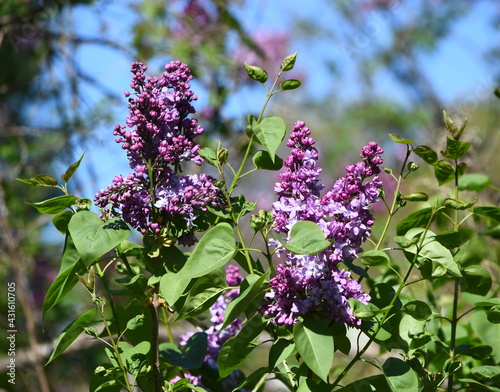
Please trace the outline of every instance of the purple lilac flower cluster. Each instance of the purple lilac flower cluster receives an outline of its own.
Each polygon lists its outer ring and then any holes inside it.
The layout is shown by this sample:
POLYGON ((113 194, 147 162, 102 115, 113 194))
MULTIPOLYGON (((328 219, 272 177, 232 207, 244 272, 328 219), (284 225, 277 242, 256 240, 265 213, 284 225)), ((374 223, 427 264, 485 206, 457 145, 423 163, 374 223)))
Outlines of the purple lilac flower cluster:
POLYGON ((384 151, 375 142, 371 142, 361 150, 362 161, 346 167, 346 176, 336 181, 332 188, 324 196, 320 196, 320 192, 324 187, 320 181, 321 168, 317 167, 318 151, 314 146, 315 142, 310 136, 311 132, 304 122, 296 122, 287 144, 291 149, 291 153, 284 163, 288 170, 279 174, 279 181, 274 188, 279 198, 273 205, 275 231, 289 236, 292 226, 299 221, 307 220, 315 222, 323 230, 326 239, 333 244, 324 251, 314 255, 298 255, 282 250, 277 253, 286 257, 285 263, 277 266, 276 274, 270 281, 271 288, 267 295, 263 313, 278 324, 293 325, 297 320, 297 316, 309 313, 319 313, 323 318, 353 326, 360 326, 360 320, 355 317, 348 303, 348 298, 354 298, 364 303, 370 300, 370 296, 363 292, 359 283, 350 277, 350 272, 338 268, 338 264, 343 261, 353 261, 362 250, 361 245, 370 235, 374 221, 369 207, 378 200, 379 190, 383 186, 377 175, 383 162, 380 156, 384 151), (371 177, 371 181, 364 181, 371 177))
POLYGON ((122 144, 122 148, 126 150, 130 165, 134 172, 125 177, 121 175, 116 176, 106 190, 100 190, 95 197, 96 205, 103 209, 103 214, 107 216, 121 215, 124 220, 143 233, 160 233, 162 224, 180 216, 186 223, 185 229, 194 228, 197 210, 205 210, 207 205, 217 206, 223 202, 219 189, 214 186, 212 178, 206 174, 181 176, 181 162, 193 162, 199 165, 203 161, 198 153, 200 147, 193 139, 204 132, 196 120, 188 117, 196 111, 190 102, 198 99, 190 89, 189 82, 192 78, 189 68, 179 61, 173 61, 165 66, 165 70, 160 77, 145 77, 146 66, 139 62, 132 63, 131 70, 133 75, 131 85, 133 93, 126 92, 125 96, 129 97, 129 115, 126 121, 126 126, 116 125, 114 131, 115 141, 122 144))
MULTIPOLYGON (((224 317, 227 306, 239 293, 239 288, 234 288, 224 292, 210 308, 210 327, 204 331, 207 335, 208 347, 205 363, 212 368, 217 369, 217 359, 221 348, 224 343, 239 332, 242 326, 242 320, 236 319, 229 325, 225 328, 221 329, 224 321, 224 317)), ((229 287, 239 287, 243 279, 239 272, 239 268, 230 264, 226 270, 226 281, 229 287)), ((233 390, 238 384, 238 380, 241 375, 237 370, 222 381, 225 390, 233 390)), ((188 373, 184 373, 184 377, 188 378, 193 385, 203 386, 201 376, 195 376, 188 373)), ((189 333, 181 336, 181 346, 184 346, 193 333, 189 333)), ((176 377, 171 383, 177 381, 181 377, 176 377)), ((246 391, 244 388, 239 391, 246 391)), ((203 331, 200 327, 198 331, 203 331)))

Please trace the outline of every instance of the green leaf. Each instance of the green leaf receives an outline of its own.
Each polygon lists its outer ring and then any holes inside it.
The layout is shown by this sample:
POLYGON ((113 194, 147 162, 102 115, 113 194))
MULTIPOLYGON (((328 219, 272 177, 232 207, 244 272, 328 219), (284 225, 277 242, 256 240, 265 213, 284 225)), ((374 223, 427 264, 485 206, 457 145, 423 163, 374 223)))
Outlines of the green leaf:
POLYGON ((490 309, 486 310, 486 314, 488 321, 492 323, 493 324, 500 324, 500 306, 495 306, 490 309))
POLYGON ((491 276, 489 272, 479 265, 471 265, 463 268, 462 273, 461 287, 462 291, 463 291, 478 295, 486 295, 491 288, 492 284, 492 280, 491 276))
POLYGON ((85 154, 85 151, 81 156, 79 160, 71 165, 70 166, 61 177, 62 180, 67 183, 76 171, 80 165, 81 162, 85 154))
POLYGON ((401 144, 409 144, 414 142, 416 140, 408 140, 398 134, 392 133, 387 134, 389 135, 390 139, 396 143, 401 144))
POLYGON ((401 220, 397 227, 397 232, 398 236, 402 236, 409 230, 416 227, 426 227, 432 217, 433 211, 432 207, 428 207, 417 211, 408 215, 405 219, 401 220))
POLYGON ((462 378, 458 380, 459 382, 468 384, 475 389, 473 390, 475 391, 496 392, 500 392, 500 388, 497 388, 493 386, 488 386, 483 383, 484 382, 479 382, 473 379, 467 378, 462 378))
POLYGON ((447 139, 447 143, 445 151, 441 151, 442 155, 446 158, 454 160, 458 160, 466 154, 471 145, 470 143, 466 142, 462 142, 448 138, 447 139))
POLYGON ((79 259, 74 265, 69 267, 60 273, 48 289, 42 307, 42 325, 48 312, 70 292, 78 282, 78 278, 77 274, 84 274, 87 269, 83 262, 79 259))
POLYGON ((66 234, 67 232, 68 225, 71 218, 74 214, 72 211, 66 210, 59 213, 53 217, 52 222, 58 231, 62 233, 62 234, 66 234))
POLYGON ((41 213, 48 214, 57 214, 65 210, 75 204, 77 197, 68 195, 63 195, 39 202, 31 203, 26 203, 33 206, 41 213))
POLYGON ((143 314, 139 314, 130 319, 127 323, 126 328, 129 330, 135 330, 138 328, 139 328, 144 325, 144 320, 145 318, 143 314))
POLYGON ((199 150, 199 154, 207 163, 216 167, 218 166, 218 162, 216 153, 214 149, 207 147, 205 147, 199 150))
POLYGON ((293 340, 289 340, 280 338, 275 340, 269 352, 269 369, 271 370, 273 369, 285 360, 292 354, 295 349, 295 345, 293 340))
POLYGON ((47 365, 64 352, 69 345, 83 332, 84 328, 90 326, 94 321, 97 311, 96 307, 95 308, 85 313, 77 319, 69 324, 59 336, 54 349, 46 364, 47 365))
POLYGON ((418 377, 414 370, 404 361, 398 358, 391 357, 387 359, 382 368, 389 387, 392 392, 418 392, 418 377))
POLYGON ((410 315, 417 320, 426 320, 432 315, 432 311, 428 304, 422 301, 416 300, 407 303, 403 306, 402 311, 410 315))
POLYGON ((402 248, 407 248, 413 245, 413 242, 407 238, 403 236, 397 236, 393 238, 393 241, 402 248))
POLYGON ((289 90, 293 90, 299 88, 301 85, 301 81, 294 79, 289 79, 284 81, 280 84, 280 88, 285 91, 289 90))
POLYGON ((286 124, 282 118, 275 116, 266 117, 259 123, 252 117, 250 117, 252 130, 255 134, 259 141, 266 149, 272 162, 275 162, 275 154, 283 139, 286 133, 286 124))
POLYGON ((80 256, 85 264, 89 267, 102 256, 128 238, 131 233, 130 230, 124 221, 118 218, 114 218, 104 223, 97 214, 87 211, 82 211, 75 214, 69 222, 68 229, 72 237, 80 256))
POLYGON ((114 376, 123 378, 123 372, 119 369, 115 369, 111 364, 107 363, 103 363, 96 368, 94 372, 90 375, 89 386, 89 392, 120 392, 122 389, 122 385, 118 383, 117 379, 109 379, 114 376))
POLYGON ((349 384, 342 388, 337 390, 336 392, 376 392, 389 391, 389 387, 385 378, 384 375, 375 375, 365 378, 361 379, 349 384))
POLYGON ((190 369, 197 369, 201 367, 204 361, 207 351, 207 334, 204 332, 199 332, 192 335, 186 343, 185 347, 182 348, 173 343, 163 343, 159 345, 159 351, 163 358, 172 365, 190 369))
POLYGON ((280 157, 276 156, 273 161, 267 150, 260 150, 255 153, 252 160, 255 165, 257 169, 262 169, 267 170, 276 171, 281 169, 283 165, 283 161, 280 157))
POLYGON ((27 179, 23 179, 17 178, 17 180, 32 186, 43 187, 55 187, 58 185, 57 181, 54 177, 47 175, 40 175, 27 179))
POLYGON ((330 244, 330 242, 325 240, 325 236, 322 230, 316 223, 309 221, 298 221, 292 228, 290 235, 290 240, 288 243, 278 235, 274 235, 285 249, 295 254, 316 254, 326 249, 330 244))
POLYGON ((407 194, 406 194, 402 196, 404 200, 411 202, 421 202, 426 201, 428 200, 428 196, 426 193, 420 192, 415 192, 417 193, 407 194))
POLYGON ((361 255, 361 261, 364 265, 371 266, 380 266, 389 264, 390 260, 389 256, 384 252, 379 250, 368 250, 361 255))
POLYGON ((240 287, 240 294, 230 302, 226 308, 224 316, 224 321, 221 330, 226 327, 249 307, 254 303, 260 301, 264 293, 264 284, 269 278, 269 272, 259 276, 255 274, 250 274, 246 276, 240 287))
POLYGON ((296 392, 330 392, 332 387, 328 384, 320 381, 320 382, 319 386, 313 379, 309 378, 303 378, 301 381, 299 386, 296 392))
POLYGON ((324 320, 316 319, 308 319, 303 322, 298 320, 293 328, 293 334, 297 351, 310 369, 324 381, 327 382, 327 378, 334 358, 334 341, 330 333, 330 329, 324 320))
POLYGON ((435 236, 435 240, 448 249, 453 249, 458 247, 462 245, 467 239, 465 235, 459 231, 458 232, 454 231, 446 231, 448 232, 443 232, 435 236))
POLYGON ((422 272, 424 276, 430 275, 428 276, 438 277, 447 274, 454 277, 458 277, 462 276, 460 271, 450 251, 434 239, 436 235, 432 231, 421 228, 415 228, 408 231, 405 236, 410 240, 425 233, 422 249, 417 250, 416 244, 405 249, 405 253, 410 262, 413 258, 413 255, 418 252, 417 260, 420 264, 419 268, 422 272))
POLYGON ((458 186, 459 190, 481 191, 489 187, 492 182, 486 174, 479 174, 475 173, 473 174, 466 174, 461 177, 458 182, 458 186))
POLYGON ((488 207, 476 207, 473 209, 473 213, 481 215, 495 220, 499 222, 500 222, 500 208, 498 207, 490 207, 486 206, 488 207))
POLYGON ((261 83, 265 83, 267 81, 268 77, 268 76, 267 72, 263 69, 257 66, 250 65, 245 62, 244 65, 245 69, 247 73, 250 78, 257 81, 261 83))
POLYGON ((443 160, 439 160, 434 166, 434 170, 436 179, 437 179, 440 186, 444 184, 454 180, 455 178, 455 170, 451 164, 447 161, 443 160))
POLYGON ((443 205, 448 208, 450 208, 456 210, 465 210, 471 207, 476 203, 477 199, 476 197, 472 202, 466 202, 452 198, 446 198, 444 201, 443 205))
POLYGON ((492 347, 492 355, 496 358, 500 358, 500 324, 492 324, 487 318, 486 312, 482 311, 475 311, 471 318, 471 325, 473 330, 477 335, 483 344, 488 345, 492 347))
POLYGON ((225 342, 221 348, 218 358, 218 362, 219 374, 221 378, 225 378, 238 368, 253 350, 257 346, 251 342, 264 330, 266 324, 260 314, 256 314, 253 318, 249 320, 238 334, 225 342))
POLYGON ((496 382, 500 381, 500 366, 483 365, 481 366, 473 367, 471 370, 471 374, 480 380, 487 382, 496 382))
POLYGON ((284 72, 286 72, 292 70, 296 61, 297 53, 297 52, 294 53, 285 57, 282 62, 280 66, 280 69, 284 72))
POLYGON ((412 150, 416 155, 422 159, 427 163, 430 165, 434 165, 438 160, 438 156, 436 152, 431 148, 425 145, 422 145, 417 147, 412 150))
POLYGON ((225 270, 222 268, 218 268, 205 275, 200 277, 189 291, 183 306, 179 313, 178 319, 183 319, 195 316, 209 309, 215 302, 220 295, 227 287, 225 270))
POLYGON ((491 357, 492 349, 492 347, 488 345, 478 345, 470 347, 469 347, 460 354, 463 355, 469 356, 475 359, 484 361, 491 357))
MULTIPOLYGON (((118 341, 118 350, 119 350, 122 363, 124 364, 128 372, 135 376, 137 376, 146 358, 146 355, 150 352, 151 344, 150 342, 145 340, 134 346, 125 341, 118 341)), ((116 367, 119 367, 119 364, 116 355, 115 351, 110 347, 106 346, 105 351, 112 364, 116 367)))
POLYGON ((176 275, 177 279, 188 279, 199 277, 205 275, 214 270, 224 265, 232 259, 237 249, 234 233, 232 227, 227 223, 223 222, 215 226, 205 233, 189 257, 184 266, 176 275))

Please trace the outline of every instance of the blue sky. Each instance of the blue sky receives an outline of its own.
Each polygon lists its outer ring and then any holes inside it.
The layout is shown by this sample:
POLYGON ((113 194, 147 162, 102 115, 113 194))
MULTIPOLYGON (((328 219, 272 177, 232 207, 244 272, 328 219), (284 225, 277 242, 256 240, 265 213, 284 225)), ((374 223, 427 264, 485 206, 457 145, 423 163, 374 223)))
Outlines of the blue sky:
MULTIPOLYGON (((500 39, 499 31, 492 28, 491 19, 498 9, 494 2, 478 1, 468 16, 455 23, 451 34, 440 45, 436 52, 421 56, 420 60, 424 70, 430 76, 433 85, 447 105, 457 101, 465 103, 484 98, 484 91, 492 91, 494 82, 491 65, 482 58, 484 51, 500 39)), ((388 38, 389 23, 401 18, 411 20, 413 3, 419 0, 404 1, 388 13, 370 11, 361 25, 344 38, 335 41, 318 38, 292 40, 291 51, 299 50, 297 66, 307 74, 307 83, 301 94, 327 95, 332 88, 342 92, 341 98, 346 101, 359 99, 361 88, 356 72, 356 60, 362 51, 369 51, 372 45, 384 44, 388 38), (343 77, 336 79, 333 87, 331 74, 323 65, 325 58, 336 59, 343 77), (349 38, 359 42, 351 57, 347 56, 350 47, 349 38)), ((283 31, 289 29, 295 16, 306 16, 314 23, 334 23, 342 38, 342 19, 324 7, 324 0, 303 1, 291 0, 286 2, 250 1, 240 14, 248 31, 264 30, 283 31)), ((115 174, 126 174, 128 168, 124 152, 113 141, 112 126, 107 125, 94 130, 103 144, 82 146, 82 150, 87 149, 82 172, 92 166, 97 176, 96 182, 89 182, 84 195, 91 198, 98 189, 107 186, 115 174)), ((130 78, 129 68, 131 59, 113 50, 102 49, 96 46, 89 46, 80 50, 77 59, 87 71, 98 76, 99 80, 109 89, 119 94, 128 89, 130 78)), ((102 18, 108 22, 109 37, 126 43, 130 36, 128 29, 135 16, 117 2, 111 2, 103 9, 102 18)), ((379 96, 405 102, 406 97, 386 71, 377 73, 375 91, 379 96)), ((81 6, 73 13, 81 32, 88 36, 95 35, 98 25, 93 14, 81 6)), ((246 104, 254 111, 255 92, 246 91, 229 107, 234 111, 246 112, 246 104)), ((115 112, 115 123, 123 124, 127 115, 126 100, 123 98, 123 106, 115 112)), ((89 99, 96 101, 100 98, 96 91, 88 89, 89 99)))

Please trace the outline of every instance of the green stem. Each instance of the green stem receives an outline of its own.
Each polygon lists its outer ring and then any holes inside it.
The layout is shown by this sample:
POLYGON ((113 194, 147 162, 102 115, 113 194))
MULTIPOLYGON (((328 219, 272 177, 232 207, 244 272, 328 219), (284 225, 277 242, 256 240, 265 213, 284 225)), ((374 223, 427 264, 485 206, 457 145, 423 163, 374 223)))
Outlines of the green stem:
POLYGON ((151 352, 155 389, 156 392, 162 392, 163 388, 163 383, 160 370, 159 349, 159 339, 158 341, 159 334, 158 311, 158 296, 156 292, 153 294, 153 298, 151 302, 150 307, 152 319, 152 348, 151 352))

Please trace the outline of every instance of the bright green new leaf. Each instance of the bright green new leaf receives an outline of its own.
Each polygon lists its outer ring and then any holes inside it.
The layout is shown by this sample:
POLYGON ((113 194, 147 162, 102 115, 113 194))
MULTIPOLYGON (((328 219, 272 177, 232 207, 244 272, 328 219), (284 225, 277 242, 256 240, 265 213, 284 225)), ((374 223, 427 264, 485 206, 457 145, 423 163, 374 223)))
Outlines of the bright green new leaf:
POLYGON ((43 187, 55 187, 58 185, 57 181, 54 177, 47 175, 40 175, 27 179, 23 179, 17 178, 17 180, 32 186, 43 187))
POLYGON ((223 266, 232 259, 237 249, 234 233, 232 228, 228 223, 222 222, 210 229, 200 240, 186 262, 183 268, 176 275, 177 279, 189 279, 203 276, 216 269, 223 266))
POLYGON ((251 117, 253 119, 251 125, 252 129, 259 141, 266 149, 272 162, 275 163, 275 154, 283 139, 286 133, 286 124, 282 118, 275 116, 266 117, 259 123, 251 117))
POLYGON ((434 166, 434 170, 436 179, 437 179, 440 186, 454 180, 455 178, 455 170, 453 166, 447 161, 443 160, 439 160, 434 166))
POLYGON ((280 69, 284 72, 286 72, 292 70, 296 61, 297 53, 297 52, 294 53, 285 57, 282 62, 280 66, 280 69))
POLYGON ((293 332, 296 348, 301 357, 309 368, 324 381, 327 382, 328 375, 334 358, 334 340, 330 333, 330 329, 324 320, 316 319, 308 319, 303 322, 299 320, 294 326, 293 332))
POLYGON ((276 171, 281 169, 283 165, 283 161, 280 157, 276 156, 272 159, 267 150, 260 150, 255 153, 252 160, 257 169, 263 169, 267 170, 276 171))
POLYGON ((104 223, 98 215, 89 211, 82 211, 75 214, 69 222, 68 229, 72 237, 80 256, 85 264, 89 267, 102 256, 128 238, 131 232, 125 222, 118 218, 114 218, 104 223))
POLYGON ((458 184, 459 190, 481 191, 487 188, 492 182, 486 174, 472 173, 474 174, 466 174, 459 179, 458 184))
POLYGON ((418 376, 408 363, 398 358, 391 357, 387 359, 382 368, 385 377, 391 391, 394 392, 418 392, 418 376))
POLYGON ((434 165, 438 160, 438 156, 437 154, 432 148, 425 145, 420 145, 412 150, 416 155, 422 159, 427 163, 430 165, 434 165))
POLYGON ((62 180, 67 183, 76 171, 80 165, 81 162, 85 154, 85 152, 84 152, 79 159, 79 160, 71 165, 70 166, 61 177, 62 180))
POLYGON ((454 160, 457 160, 462 157, 466 154, 471 145, 470 143, 466 142, 462 142, 448 138, 447 139, 447 143, 445 151, 441 151, 442 155, 446 158, 454 160))
POLYGON ((209 309, 225 289, 227 289, 225 270, 222 268, 218 268, 206 275, 199 277, 193 287, 188 291, 187 296, 182 308, 179 312, 178 319, 183 319, 195 316, 209 309))
POLYGON ((263 69, 257 66, 250 65, 244 62, 244 66, 247 73, 250 78, 257 81, 261 83, 265 83, 267 81, 268 77, 268 76, 267 72, 263 69))
POLYGON ((276 237, 281 244, 289 251, 296 254, 316 254, 326 249, 330 244, 330 242, 325 240, 325 236, 322 230, 316 223, 309 221, 298 221, 292 228, 290 235, 290 242, 288 243, 282 238, 276 234, 276 237))
POLYGON ((401 136, 401 135, 393 133, 389 133, 388 136, 389 134, 390 139, 396 143, 401 144, 409 144, 414 142, 416 140, 408 140, 401 136))
POLYGON ((64 352, 69 345, 83 332, 84 328, 90 326, 94 321, 97 311, 96 307, 85 313, 77 319, 69 324, 59 336, 54 349, 46 364, 47 365, 64 352))
POLYGON ((217 158, 216 151, 211 148, 207 147, 205 147, 199 150, 199 154, 205 161, 206 162, 211 165, 217 167, 218 163, 217 158))
POLYGON ((368 250, 361 255, 361 261, 364 265, 371 266, 378 266, 387 265, 390 261, 390 260, 389 256, 385 252, 378 250, 368 250))
POLYGON ((39 202, 31 203, 26 203, 33 206, 41 213, 52 215, 53 214, 57 214, 61 212, 74 205, 77 199, 77 197, 69 195, 63 195, 39 202))
POLYGON ((280 88, 285 91, 289 90, 293 90, 298 88, 301 86, 301 82, 299 80, 293 79, 283 81, 280 85, 280 88))

